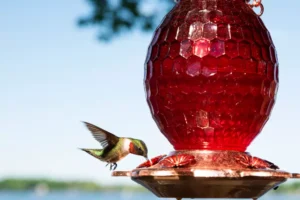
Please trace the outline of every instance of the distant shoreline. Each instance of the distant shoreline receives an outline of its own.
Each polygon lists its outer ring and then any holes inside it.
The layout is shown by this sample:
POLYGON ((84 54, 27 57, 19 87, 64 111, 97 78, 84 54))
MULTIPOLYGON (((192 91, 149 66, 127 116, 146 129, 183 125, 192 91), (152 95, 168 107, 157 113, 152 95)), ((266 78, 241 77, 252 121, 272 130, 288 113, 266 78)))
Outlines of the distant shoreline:
MULTIPOLYGON (((49 179, 29 179, 13 178, 4 179, 0 180, 0 191, 33 191, 40 194, 47 193, 51 191, 69 191, 92 192, 115 192, 120 191, 125 192, 123 191, 134 192, 146 192, 148 191, 140 185, 133 185, 135 186, 127 185, 103 185, 90 181, 61 181, 49 179)), ((296 194, 300 194, 300 182, 295 182, 289 183, 284 184, 278 188, 279 189, 271 193, 296 194)))
POLYGON ((39 192, 56 191, 62 191, 71 190, 87 192, 116 191, 126 191, 139 192, 143 192, 148 191, 142 187, 138 185, 134 186, 128 185, 101 185, 91 181, 61 181, 49 179, 29 179, 9 178, 0 180, 0 191, 35 191, 39 192))

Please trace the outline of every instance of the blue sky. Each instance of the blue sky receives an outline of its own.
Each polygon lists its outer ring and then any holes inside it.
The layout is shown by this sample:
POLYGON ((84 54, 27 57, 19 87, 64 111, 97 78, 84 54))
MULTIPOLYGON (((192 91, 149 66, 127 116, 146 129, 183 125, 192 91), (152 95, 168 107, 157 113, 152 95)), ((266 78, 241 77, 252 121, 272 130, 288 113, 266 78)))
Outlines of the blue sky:
MULTIPOLYGON (((129 136, 143 139, 148 144, 150 157, 171 151, 172 147, 160 133, 151 117, 144 95, 143 80, 144 61, 151 34, 135 33, 126 34, 110 43, 100 43, 96 38, 97 30, 80 28, 75 24, 78 17, 87 14, 90 10, 86 0, 43 1, 36 0, 0 1, 0 89, 1 93, 0 104, 0 156, 0 178, 13 176, 34 177, 47 177, 65 179, 88 179, 115 184, 119 179, 111 178, 109 170, 101 162, 76 149, 80 147, 98 148, 99 146, 82 124, 81 120, 89 121, 121 136, 129 136)), ((296 1, 283 2, 278 0, 264 0, 265 12, 262 18, 270 31, 277 49, 280 65, 280 86, 277 101, 271 117, 264 129, 248 149, 254 155, 273 161, 283 169, 294 172, 300 172, 299 150, 300 130, 299 122, 300 104, 300 69, 298 61, 300 41, 299 10, 300 2, 296 1)), ((129 156, 119 163, 119 170, 132 169, 145 160, 141 157, 129 156)), ((122 178, 122 182, 130 182, 122 178)))

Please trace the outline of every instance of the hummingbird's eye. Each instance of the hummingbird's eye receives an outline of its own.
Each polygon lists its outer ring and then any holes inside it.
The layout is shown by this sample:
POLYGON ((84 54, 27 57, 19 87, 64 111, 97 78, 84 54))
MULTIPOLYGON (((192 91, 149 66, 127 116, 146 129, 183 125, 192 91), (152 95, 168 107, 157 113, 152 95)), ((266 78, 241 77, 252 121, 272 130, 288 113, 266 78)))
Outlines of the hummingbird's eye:
POLYGON ((138 147, 138 150, 141 154, 143 152, 141 147, 138 147))

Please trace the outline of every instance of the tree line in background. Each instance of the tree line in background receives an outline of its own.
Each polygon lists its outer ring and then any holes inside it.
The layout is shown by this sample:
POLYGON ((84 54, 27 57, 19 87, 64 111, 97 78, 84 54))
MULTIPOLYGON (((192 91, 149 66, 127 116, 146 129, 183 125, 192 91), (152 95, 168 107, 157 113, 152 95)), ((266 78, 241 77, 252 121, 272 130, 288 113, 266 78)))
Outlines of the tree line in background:
MULTIPOLYGON (((139 185, 101 185, 94 182, 88 181, 65 181, 45 179, 28 179, 14 178, 10 179, 6 179, 0 180, 0 191, 35 191, 41 189, 46 189, 50 191, 74 190, 81 191, 91 192, 116 191, 114 192, 121 191, 142 192, 146 192, 148 191, 139 185)), ((272 192, 274 193, 287 193, 300 194, 300 182, 294 182, 281 185, 278 190, 272 192)))
POLYGON ((65 181, 46 179, 32 179, 12 178, 0 180, 0 191, 32 191, 41 190, 58 191, 73 190, 90 192, 107 191, 119 191, 123 190, 135 192, 142 192, 147 191, 139 185, 134 186, 126 185, 127 186, 121 185, 112 185, 114 186, 101 185, 91 181, 65 181))

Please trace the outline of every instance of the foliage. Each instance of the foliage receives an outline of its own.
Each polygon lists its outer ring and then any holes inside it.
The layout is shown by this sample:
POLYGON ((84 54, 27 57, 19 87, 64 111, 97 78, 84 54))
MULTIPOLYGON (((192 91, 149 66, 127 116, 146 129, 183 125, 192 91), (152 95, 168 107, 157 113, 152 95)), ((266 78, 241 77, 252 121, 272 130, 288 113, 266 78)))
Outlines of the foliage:
POLYGON ((278 190, 274 191, 277 193, 300 193, 300 182, 293 182, 291 183, 284 184, 280 186, 279 186, 278 190))
MULTIPOLYGON (((113 185, 109 186, 105 185, 100 185, 96 183, 88 181, 61 181, 45 179, 5 179, 0 182, 0 191, 5 191, 9 190, 14 191, 26 191, 35 190, 37 187, 42 185, 47 187, 48 189, 53 191, 62 190, 75 190, 91 192, 98 191, 124 191, 139 192, 143 192, 147 191, 147 190, 138 185, 134 186, 126 185, 113 185)), ((286 184, 280 185, 278 189, 273 193, 296 193, 300 194, 300 182, 292 182, 286 184)))
POLYGON ((106 186, 102 186, 93 182, 85 181, 60 181, 44 179, 5 179, 1 181, 0 182, 0 191, 3 190, 8 190, 23 191, 34 190, 39 186, 45 186, 50 190, 70 190, 91 191, 117 191, 121 190, 136 191, 143 191, 145 190, 141 187, 137 186, 126 186, 122 185, 106 186))
POLYGON ((145 31, 153 30, 161 19, 164 14, 174 5, 174 0, 87 0, 90 4, 92 8, 92 11, 90 15, 85 17, 81 17, 79 21, 79 25, 95 25, 100 27, 99 39, 104 40, 110 40, 115 36, 120 34, 121 32, 136 29, 140 30, 145 31))

